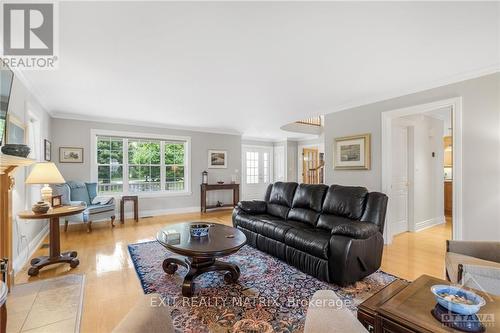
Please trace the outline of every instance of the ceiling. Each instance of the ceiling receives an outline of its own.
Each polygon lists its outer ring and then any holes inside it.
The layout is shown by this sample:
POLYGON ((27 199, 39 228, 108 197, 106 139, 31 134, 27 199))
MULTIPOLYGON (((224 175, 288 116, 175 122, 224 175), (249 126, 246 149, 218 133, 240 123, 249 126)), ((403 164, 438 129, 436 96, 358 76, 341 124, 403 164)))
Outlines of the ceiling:
POLYGON ((54 71, 25 71, 24 75, 43 105, 56 117, 63 117, 115 121, 237 133, 249 138, 279 139, 292 135, 279 129, 284 124, 310 116, 333 112, 346 108, 429 88, 498 70, 499 60, 499 3, 435 2, 416 3, 408 2, 354 2, 350 3, 332 2, 198 2, 72 2, 60 2, 59 13, 59 69, 54 71))

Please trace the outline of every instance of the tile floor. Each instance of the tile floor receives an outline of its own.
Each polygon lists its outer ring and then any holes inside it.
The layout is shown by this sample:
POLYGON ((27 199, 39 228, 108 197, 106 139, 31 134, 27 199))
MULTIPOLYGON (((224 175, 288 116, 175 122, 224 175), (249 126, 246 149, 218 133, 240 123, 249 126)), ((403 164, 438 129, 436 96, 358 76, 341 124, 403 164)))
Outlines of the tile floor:
POLYGON ((84 276, 72 274, 66 276, 24 284, 15 285, 8 298, 7 305, 8 316, 7 327, 7 333, 13 333, 27 332, 31 333, 52 332, 79 332, 81 313, 83 300, 84 276))

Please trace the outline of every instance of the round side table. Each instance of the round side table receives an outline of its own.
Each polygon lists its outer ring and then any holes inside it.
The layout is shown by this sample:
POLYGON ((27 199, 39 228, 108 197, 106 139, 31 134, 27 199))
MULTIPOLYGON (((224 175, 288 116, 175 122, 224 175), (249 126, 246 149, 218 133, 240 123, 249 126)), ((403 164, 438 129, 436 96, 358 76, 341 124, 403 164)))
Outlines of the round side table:
POLYGON ((69 263, 71 268, 76 268, 79 264, 76 251, 70 251, 62 253, 60 251, 60 244, 59 221, 60 217, 73 215, 81 213, 85 210, 85 206, 60 206, 62 207, 52 208, 46 213, 38 214, 31 211, 24 211, 19 213, 18 216, 23 219, 32 220, 39 220, 50 219, 50 239, 49 256, 42 256, 31 259, 31 266, 27 273, 31 276, 36 276, 39 272, 40 269, 48 265, 59 263, 69 263))

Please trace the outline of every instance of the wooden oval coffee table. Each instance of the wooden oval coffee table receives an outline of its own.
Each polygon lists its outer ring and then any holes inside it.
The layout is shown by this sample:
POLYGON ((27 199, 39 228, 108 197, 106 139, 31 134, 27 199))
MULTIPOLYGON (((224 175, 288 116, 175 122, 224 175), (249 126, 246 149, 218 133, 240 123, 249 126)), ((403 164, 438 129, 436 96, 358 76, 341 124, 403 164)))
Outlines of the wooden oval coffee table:
POLYGON ((163 261, 163 270, 170 275, 175 273, 179 265, 186 267, 189 270, 184 279, 182 287, 182 292, 183 296, 189 297, 193 295, 194 289, 194 279, 201 274, 212 271, 227 271, 223 279, 228 283, 235 283, 238 279, 240 275, 240 270, 237 265, 217 260, 217 258, 229 255, 236 252, 246 244, 246 236, 239 230, 232 227, 214 223, 198 222, 188 222, 167 226, 161 229, 157 235, 157 241, 170 251, 176 254, 167 258, 163 261), (205 223, 211 225, 208 236, 202 237, 192 237, 190 234, 190 225, 205 223))

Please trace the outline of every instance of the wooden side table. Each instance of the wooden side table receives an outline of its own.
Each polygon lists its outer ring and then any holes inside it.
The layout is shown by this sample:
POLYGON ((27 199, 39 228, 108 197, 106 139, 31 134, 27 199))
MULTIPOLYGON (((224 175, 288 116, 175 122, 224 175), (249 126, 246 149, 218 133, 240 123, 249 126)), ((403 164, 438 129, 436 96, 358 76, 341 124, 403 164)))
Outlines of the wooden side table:
POLYGON ((136 195, 128 195, 126 196, 122 196, 120 202, 120 223, 123 224, 124 222, 125 215, 124 210, 124 205, 126 201, 132 201, 133 203, 134 215, 134 219, 137 223, 139 221, 138 212, 138 196, 136 195))
POLYGON ((62 253, 60 251, 60 244, 59 221, 60 217, 68 216, 81 213, 85 210, 85 206, 61 206, 63 207, 51 208, 47 213, 41 214, 37 214, 31 211, 24 211, 19 213, 18 216, 23 219, 34 220, 41 220, 50 219, 50 239, 49 256, 44 256, 33 258, 31 261, 31 266, 27 273, 31 276, 36 276, 39 272, 39 270, 45 266, 58 263, 69 263, 71 268, 76 268, 79 264, 76 251, 70 251, 62 253))

